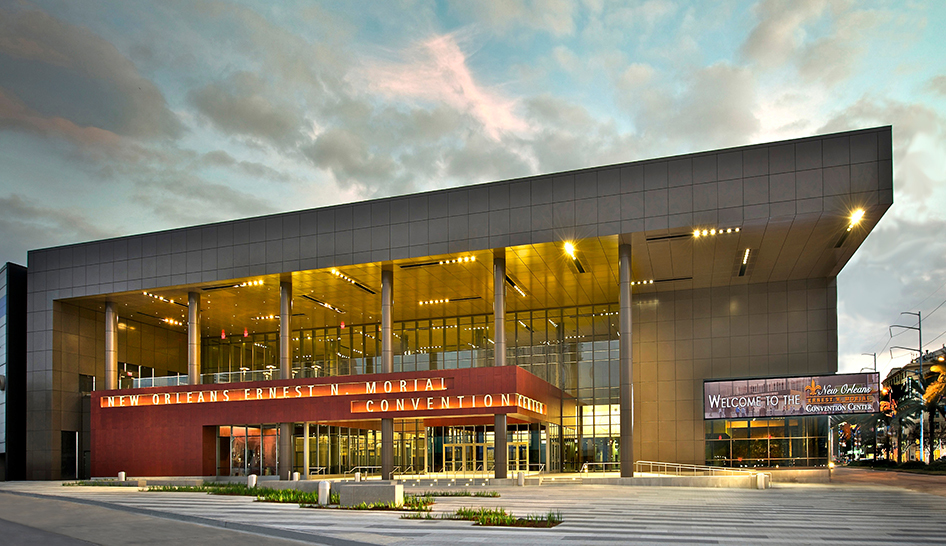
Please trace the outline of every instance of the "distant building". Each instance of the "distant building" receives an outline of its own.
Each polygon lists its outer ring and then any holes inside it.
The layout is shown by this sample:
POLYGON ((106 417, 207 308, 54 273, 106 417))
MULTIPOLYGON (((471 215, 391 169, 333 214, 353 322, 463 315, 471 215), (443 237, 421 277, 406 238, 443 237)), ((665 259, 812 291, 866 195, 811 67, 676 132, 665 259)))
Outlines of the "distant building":
POLYGON ((0 480, 21 480, 26 478, 26 402, 27 380, 26 343, 26 313, 27 275, 26 268, 12 263, 6 263, 0 270, 0 480))

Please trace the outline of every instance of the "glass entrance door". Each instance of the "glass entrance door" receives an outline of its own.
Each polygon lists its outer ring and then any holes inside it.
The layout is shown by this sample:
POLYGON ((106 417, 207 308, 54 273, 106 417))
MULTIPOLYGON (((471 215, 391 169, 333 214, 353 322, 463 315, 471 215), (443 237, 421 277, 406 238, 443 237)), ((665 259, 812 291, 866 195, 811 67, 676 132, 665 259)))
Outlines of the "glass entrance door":
POLYGON ((450 473, 454 473, 463 471, 464 465, 464 450, 462 445, 445 445, 443 458, 444 462, 444 471, 450 473))
POLYGON ((486 468, 484 458, 487 451, 485 444, 463 443, 465 444, 445 444, 443 451, 444 471, 450 473, 466 473, 481 472, 486 468))
POLYGON ((508 444, 508 468, 510 472, 527 472, 529 469, 529 445, 525 442, 514 442, 508 444))

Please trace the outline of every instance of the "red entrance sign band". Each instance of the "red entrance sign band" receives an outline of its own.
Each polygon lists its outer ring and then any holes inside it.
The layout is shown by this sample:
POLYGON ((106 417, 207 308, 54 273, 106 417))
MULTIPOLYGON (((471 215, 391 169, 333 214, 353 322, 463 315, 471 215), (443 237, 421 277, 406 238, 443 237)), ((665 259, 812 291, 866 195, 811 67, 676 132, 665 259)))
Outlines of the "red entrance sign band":
POLYGON ((229 402, 343 396, 444 391, 453 387, 453 377, 433 377, 378 381, 367 381, 343 383, 304 384, 300 385, 184 391, 137 394, 110 395, 102 396, 100 400, 100 407, 107 408, 149 406, 221 402, 229 402))

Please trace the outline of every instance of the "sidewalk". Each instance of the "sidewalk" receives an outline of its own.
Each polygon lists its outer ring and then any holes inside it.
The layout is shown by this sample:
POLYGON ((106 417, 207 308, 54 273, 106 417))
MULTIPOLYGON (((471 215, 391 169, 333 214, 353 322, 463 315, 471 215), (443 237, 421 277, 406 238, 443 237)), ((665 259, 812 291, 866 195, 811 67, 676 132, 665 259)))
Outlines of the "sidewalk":
MULTIPOLYGON (((383 512, 300 508, 296 505, 255 502, 253 498, 187 493, 144 492, 132 487, 66 487, 50 482, 0 483, 0 518, 39 529, 99 544, 156 544, 185 542, 199 544, 289 544, 295 541, 341 546, 382 545, 426 546, 471 543, 514 544, 518 546, 593 545, 742 545, 779 546, 880 543, 893 545, 946 544, 946 504, 938 497, 901 488, 863 481, 856 483, 806 484, 777 484, 769 490, 577 485, 486 488, 500 492, 500 498, 454 497, 437 499, 433 514, 451 513, 460 507, 501 507, 518 516, 560 511, 565 523, 550 529, 475 527, 470 522, 437 520, 403 520, 398 512, 383 512)), ((841 473, 838 480, 853 480, 859 473, 841 473)))
POLYGON ((946 475, 936 475, 887 470, 875 470, 866 468, 850 467, 836 467, 832 472, 832 483, 843 485, 872 485, 902 488, 918 492, 946 497, 946 475))

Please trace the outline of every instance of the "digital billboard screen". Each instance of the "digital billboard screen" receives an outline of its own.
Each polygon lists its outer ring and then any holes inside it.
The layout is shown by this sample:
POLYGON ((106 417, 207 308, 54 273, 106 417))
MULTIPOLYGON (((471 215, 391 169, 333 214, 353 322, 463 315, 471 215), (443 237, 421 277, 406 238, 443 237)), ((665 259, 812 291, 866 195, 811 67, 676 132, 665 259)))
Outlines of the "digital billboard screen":
POLYGON ((736 419, 764 417, 848 414, 878 412, 880 403, 880 382, 878 373, 863 373, 859 374, 847 374, 712 381, 704 381, 704 419, 736 419))

